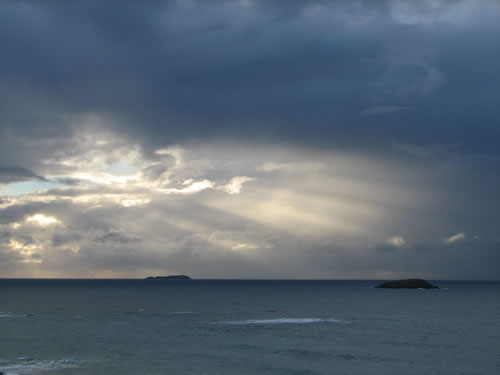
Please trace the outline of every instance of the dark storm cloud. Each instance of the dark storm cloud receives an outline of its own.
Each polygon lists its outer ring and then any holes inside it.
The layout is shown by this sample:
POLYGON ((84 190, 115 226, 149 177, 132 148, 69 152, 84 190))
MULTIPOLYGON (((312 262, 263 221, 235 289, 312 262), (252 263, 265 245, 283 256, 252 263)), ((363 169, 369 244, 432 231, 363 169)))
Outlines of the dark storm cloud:
POLYGON ((63 233, 59 233, 57 232, 53 234, 51 239, 52 245, 56 247, 63 246, 67 244, 69 244, 74 243, 83 239, 85 237, 81 233, 73 231, 64 231, 63 233))
POLYGON ((64 178, 54 178, 52 181, 56 183, 58 183, 69 186, 76 186, 85 184, 86 182, 85 180, 67 177, 62 177, 64 178))
POLYGON ((403 143, 439 143, 460 144, 462 150, 495 153, 498 147, 498 98, 500 53, 496 45, 500 29, 498 4, 493 2, 474 3, 450 0, 441 2, 345 1, 247 1, 192 1, 122 2, 118 8, 113 2, 3 2, 0 14, 1 127, 31 139, 63 137, 72 131, 66 120, 70 116, 85 113, 108 115, 107 125, 154 145, 211 137, 250 137, 306 144, 343 146, 347 148, 382 149, 388 140, 403 143))
POLYGON ((47 181, 43 176, 39 176, 34 172, 28 169, 19 167, 15 167, 1 166, 0 164, 0 184, 7 184, 15 182, 30 180, 34 180, 47 181))
POLYGON ((6 224, 22 220, 25 217, 36 212, 42 208, 46 207, 46 204, 34 203, 29 203, 31 204, 13 205, 6 208, 0 208, 0 224, 6 224))

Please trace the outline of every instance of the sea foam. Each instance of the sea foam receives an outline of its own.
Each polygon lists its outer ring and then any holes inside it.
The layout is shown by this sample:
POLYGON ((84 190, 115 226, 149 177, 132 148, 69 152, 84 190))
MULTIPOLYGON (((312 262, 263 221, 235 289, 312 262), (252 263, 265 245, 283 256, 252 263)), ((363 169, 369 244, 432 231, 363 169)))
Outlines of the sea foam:
POLYGON ((18 314, 10 312, 0 312, 0 318, 10 318, 23 317, 27 316, 24 314, 18 314))
POLYGON ((307 318, 278 318, 276 319, 260 319, 240 320, 224 321, 216 322, 212 322, 212 324, 219 324, 242 325, 261 325, 284 324, 300 324, 323 323, 339 323, 348 324, 352 322, 336 319, 307 318))
POLYGON ((52 370, 59 370, 76 366, 76 362, 70 359, 52 360, 35 360, 31 358, 27 357, 19 357, 17 363, 6 364, 2 364, 0 370, 6 375, 12 375, 35 374, 52 370))

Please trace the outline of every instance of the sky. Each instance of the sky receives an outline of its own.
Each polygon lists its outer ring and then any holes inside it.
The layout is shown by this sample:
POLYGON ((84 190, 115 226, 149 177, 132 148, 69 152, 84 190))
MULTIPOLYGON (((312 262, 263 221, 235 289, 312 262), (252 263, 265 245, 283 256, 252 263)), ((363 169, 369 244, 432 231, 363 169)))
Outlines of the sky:
POLYGON ((151 275, 185 274, 198 278, 375 279, 407 278, 489 280, 500 279, 500 2, 492 0, 352 1, 194 0, 137 2, 87 1, 19 1, 0 2, 0 267, 0 277, 139 278, 151 275))

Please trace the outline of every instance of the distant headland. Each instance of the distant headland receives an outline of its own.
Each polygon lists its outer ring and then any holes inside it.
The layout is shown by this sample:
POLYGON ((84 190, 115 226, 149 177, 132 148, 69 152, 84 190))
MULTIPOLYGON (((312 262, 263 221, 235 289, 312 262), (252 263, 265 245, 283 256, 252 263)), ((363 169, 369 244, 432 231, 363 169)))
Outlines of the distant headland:
POLYGON ((149 276, 144 279, 148 280, 191 280, 191 278, 189 276, 185 275, 171 275, 167 276, 149 276))
POLYGON ((419 289, 439 289, 439 287, 431 285, 426 281, 422 279, 403 279, 405 280, 400 280, 385 282, 380 284, 375 288, 395 288, 400 289, 398 288, 419 289))

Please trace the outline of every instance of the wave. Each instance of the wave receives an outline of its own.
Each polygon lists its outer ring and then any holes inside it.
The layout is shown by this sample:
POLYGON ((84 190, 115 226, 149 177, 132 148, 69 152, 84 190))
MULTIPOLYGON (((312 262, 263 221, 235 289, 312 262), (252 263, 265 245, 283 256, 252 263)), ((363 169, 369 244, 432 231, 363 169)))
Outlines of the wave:
POLYGON ((18 363, 2 364, 1 368, 0 370, 6 375, 14 375, 35 374, 52 370, 60 370, 72 367, 76 367, 77 363, 71 359, 51 360, 35 360, 31 358, 27 357, 20 357, 17 359, 18 363))
POLYGON ((285 324, 300 324, 323 323, 336 323, 349 324, 353 322, 349 321, 336 319, 306 318, 279 318, 277 319, 260 319, 240 320, 224 321, 216 322, 212 322, 212 324, 218 324, 241 325, 262 325, 285 324))
POLYGON ((185 311, 174 311, 169 313, 173 314, 198 314, 197 312, 185 311))
POLYGON ((0 318, 10 318, 23 317, 27 316, 24 314, 18 314, 10 312, 0 312, 0 318))

